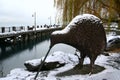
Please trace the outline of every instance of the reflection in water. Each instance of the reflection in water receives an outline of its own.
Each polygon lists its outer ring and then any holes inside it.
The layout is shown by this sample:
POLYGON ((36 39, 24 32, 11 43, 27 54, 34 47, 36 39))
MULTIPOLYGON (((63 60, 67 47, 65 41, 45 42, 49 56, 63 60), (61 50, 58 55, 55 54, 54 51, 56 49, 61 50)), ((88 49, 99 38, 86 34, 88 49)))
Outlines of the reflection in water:
POLYGON ((0 61, 0 77, 3 76, 3 67, 0 61))
POLYGON ((22 43, 20 42, 19 42, 15 45, 11 45, 1 44, 0 47, 0 77, 3 76, 4 76, 9 73, 10 70, 14 68, 20 67, 24 67, 24 65, 23 65, 26 60, 35 59, 35 58, 39 58, 45 54, 45 50, 46 52, 49 46, 49 38, 47 35, 46 38, 42 38, 42 40, 40 39, 33 40, 29 41, 31 40, 22 43), (42 51, 44 50, 44 52, 42 52, 42 54, 38 51, 42 51))
POLYGON ((29 49, 29 51, 33 50, 33 47, 40 43, 41 43, 45 40, 46 40, 50 39, 47 37, 41 40, 37 39, 33 40, 29 41, 31 40, 25 42, 21 42, 23 43, 19 42, 15 45, 8 45, 4 44, 0 45, 0 60, 3 60, 13 55, 21 52, 27 49, 29 49))

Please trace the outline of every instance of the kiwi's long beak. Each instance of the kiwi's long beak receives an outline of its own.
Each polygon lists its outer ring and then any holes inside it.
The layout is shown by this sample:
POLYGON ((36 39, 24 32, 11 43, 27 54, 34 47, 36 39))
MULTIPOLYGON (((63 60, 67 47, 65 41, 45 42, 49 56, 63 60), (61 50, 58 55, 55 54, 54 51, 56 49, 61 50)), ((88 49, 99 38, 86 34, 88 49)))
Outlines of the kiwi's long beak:
POLYGON ((34 80, 36 80, 37 77, 45 61, 52 47, 50 47, 48 51, 43 60, 41 63, 41 65, 40 65, 36 75, 35 74, 34 80))

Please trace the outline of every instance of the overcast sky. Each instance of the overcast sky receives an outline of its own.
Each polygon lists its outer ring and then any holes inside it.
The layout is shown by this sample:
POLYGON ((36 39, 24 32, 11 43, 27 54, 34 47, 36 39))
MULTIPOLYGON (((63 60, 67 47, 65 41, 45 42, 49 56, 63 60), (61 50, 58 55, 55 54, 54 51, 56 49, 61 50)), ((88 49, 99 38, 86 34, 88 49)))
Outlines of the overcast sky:
POLYGON ((32 13, 33 15, 35 11, 36 12, 37 18, 37 23, 38 25, 45 24, 49 24, 50 22, 49 16, 50 18, 50 15, 52 19, 52 23, 53 23, 56 21, 54 20, 55 16, 55 9, 53 5, 54 4, 53 1, 55 0, 0 0, 0 27, 3 26, 18 26, 25 25, 23 26, 29 25, 33 25, 34 23, 34 18, 32 17, 32 13))

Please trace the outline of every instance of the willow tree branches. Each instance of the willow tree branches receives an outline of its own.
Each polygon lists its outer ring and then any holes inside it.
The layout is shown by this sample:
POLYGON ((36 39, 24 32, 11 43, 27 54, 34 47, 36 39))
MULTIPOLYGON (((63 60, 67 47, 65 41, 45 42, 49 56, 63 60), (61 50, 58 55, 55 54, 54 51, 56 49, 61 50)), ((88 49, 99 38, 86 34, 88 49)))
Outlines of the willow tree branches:
POLYGON ((66 24, 71 21, 72 18, 79 14, 86 13, 94 14, 95 15, 104 20, 112 20, 114 19, 119 20, 120 16, 120 0, 54 0, 54 4, 56 5, 54 5, 58 10, 59 11, 60 11, 62 16, 62 20, 63 24, 66 24))

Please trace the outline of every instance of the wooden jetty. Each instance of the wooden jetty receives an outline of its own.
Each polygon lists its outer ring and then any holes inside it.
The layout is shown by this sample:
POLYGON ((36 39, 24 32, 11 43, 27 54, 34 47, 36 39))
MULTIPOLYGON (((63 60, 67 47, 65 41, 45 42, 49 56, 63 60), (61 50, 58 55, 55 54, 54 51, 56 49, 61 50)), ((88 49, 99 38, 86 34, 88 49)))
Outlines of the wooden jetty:
POLYGON ((38 30, 34 30, 20 31, 16 31, 12 32, 2 33, 0 35, 0 43, 8 42, 6 41, 8 40, 12 42, 12 43, 16 43, 18 41, 23 41, 35 39, 35 38, 39 38, 46 35, 50 35, 53 31, 57 30, 61 30, 63 28, 61 27, 58 27, 54 28, 43 28, 42 30, 42 28, 38 30))

